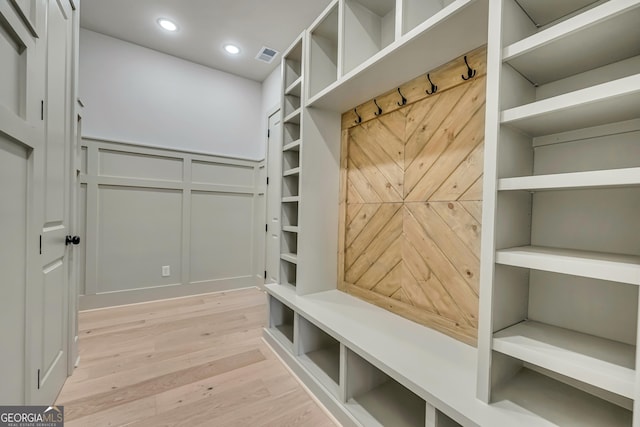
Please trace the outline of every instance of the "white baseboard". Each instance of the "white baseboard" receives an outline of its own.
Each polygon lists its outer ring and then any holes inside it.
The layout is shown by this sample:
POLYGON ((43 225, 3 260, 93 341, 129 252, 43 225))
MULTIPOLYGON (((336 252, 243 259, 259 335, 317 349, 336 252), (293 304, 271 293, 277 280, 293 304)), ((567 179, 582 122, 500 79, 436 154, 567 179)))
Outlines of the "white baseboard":
POLYGON ((253 276, 245 276, 241 277, 222 279, 191 283, 186 285, 180 284, 166 286, 101 293, 94 295, 81 295, 79 298, 79 310, 88 310, 123 305, 180 297, 245 288, 255 286, 255 281, 253 276))

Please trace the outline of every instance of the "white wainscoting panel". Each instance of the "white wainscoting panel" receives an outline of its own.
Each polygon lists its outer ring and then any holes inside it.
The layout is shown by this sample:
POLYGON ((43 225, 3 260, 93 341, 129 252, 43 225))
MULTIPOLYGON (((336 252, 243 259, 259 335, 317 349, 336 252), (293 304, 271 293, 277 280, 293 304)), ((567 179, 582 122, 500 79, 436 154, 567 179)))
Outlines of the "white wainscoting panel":
POLYGON ((83 143, 83 158, 80 177, 80 230, 84 232, 80 258, 84 261, 80 271, 80 308, 87 309, 252 286, 264 269, 264 259, 255 255, 265 250, 258 248, 264 221, 264 210, 260 208, 264 190, 259 188, 260 162, 220 157, 109 141, 85 139, 83 143), (169 266, 169 275, 163 275, 163 266, 169 266))

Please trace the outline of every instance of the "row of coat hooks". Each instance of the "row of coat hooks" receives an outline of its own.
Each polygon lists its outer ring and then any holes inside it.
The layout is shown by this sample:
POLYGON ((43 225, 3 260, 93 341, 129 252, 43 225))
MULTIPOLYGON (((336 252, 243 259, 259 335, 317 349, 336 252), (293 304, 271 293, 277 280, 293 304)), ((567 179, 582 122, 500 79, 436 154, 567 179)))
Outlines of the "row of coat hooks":
MULTIPOLYGON (((466 74, 461 75, 462 80, 466 81, 476 76, 477 70, 471 68, 468 62, 466 54, 464 57, 464 61, 467 68, 466 74)), ((432 95, 436 93, 438 89, 438 86, 434 84, 430 77, 430 73, 427 74, 427 79, 430 85, 430 89, 425 90, 427 95, 432 95)), ((401 100, 396 104, 399 106, 403 106, 407 104, 407 99, 402 93, 400 88, 397 88, 397 91, 401 98, 401 100)), ((373 102, 378 109, 374 112, 375 116, 380 116, 383 112, 382 108, 378 104, 376 99, 374 99, 373 102)), ((356 125, 362 123, 362 117, 358 114, 357 107, 353 109, 357 117, 355 121, 356 125)))

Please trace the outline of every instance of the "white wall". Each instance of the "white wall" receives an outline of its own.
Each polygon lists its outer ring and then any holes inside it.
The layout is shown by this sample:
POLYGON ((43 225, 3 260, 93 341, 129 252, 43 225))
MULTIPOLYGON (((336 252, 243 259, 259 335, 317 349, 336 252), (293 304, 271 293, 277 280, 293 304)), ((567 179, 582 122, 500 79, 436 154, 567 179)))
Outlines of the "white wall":
MULTIPOLYGON (((80 33, 79 96, 85 105, 83 120, 83 136, 96 139, 127 142, 257 160, 264 156, 263 110, 263 86, 257 82, 212 69, 97 33, 82 29, 80 33)), ((273 90, 269 84, 269 97, 273 90)))

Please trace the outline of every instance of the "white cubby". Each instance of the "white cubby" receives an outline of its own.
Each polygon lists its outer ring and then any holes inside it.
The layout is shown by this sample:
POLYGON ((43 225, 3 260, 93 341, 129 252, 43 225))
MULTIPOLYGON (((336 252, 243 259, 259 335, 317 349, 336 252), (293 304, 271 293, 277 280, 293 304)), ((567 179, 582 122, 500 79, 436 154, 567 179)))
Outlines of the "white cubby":
POLYGON ((295 287, 297 284, 297 267, 295 263, 292 263, 285 260, 281 260, 280 282, 281 284, 295 287))
MULTIPOLYGON (((292 149, 288 149, 283 152, 283 173, 288 170, 295 169, 300 167, 300 159, 299 150, 292 149)), ((298 148, 298 146, 292 148, 298 148)))
POLYGON ((640 44, 636 42, 640 37, 640 8, 638 4, 621 1, 609 1, 593 9, 519 40, 505 47, 503 52, 504 60, 530 81, 539 86, 632 57, 640 55, 640 44), (614 44, 616 49, 609 49, 614 44))
POLYGON ((299 95, 289 94, 284 94, 284 116, 289 117, 293 113, 299 109, 301 104, 301 100, 299 95))
POLYGON ((300 125, 295 123, 283 123, 283 150, 290 150, 290 147, 299 147, 301 142, 300 137, 300 125))
POLYGON ((294 331, 294 311, 289 307, 273 296, 269 296, 269 328, 281 343, 291 350, 293 349, 294 331))
POLYGON ((344 27, 343 52, 343 74, 346 74, 395 41, 396 0, 345 0, 344 5, 344 27))
MULTIPOLYGON (((286 92, 287 93, 291 93, 297 85, 299 91, 299 89, 302 78, 303 50, 302 40, 296 40, 292 46, 287 50, 283 56, 283 67, 284 73, 283 80, 283 86, 286 92)), ((300 96, 298 91, 297 95, 300 96)))
POLYGON ((283 226, 283 230, 281 242, 281 253, 286 254, 293 254, 297 253, 297 234, 287 231, 283 226))
POLYGON ((338 4, 335 0, 319 19, 318 23, 310 29, 309 42, 309 67, 312 71, 309 76, 309 98, 320 92, 337 80, 338 76, 338 4))
POLYGON ((298 346, 299 358, 302 364, 313 373, 324 386, 335 396, 339 396, 340 370, 340 359, 341 347, 339 341, 328 334, 303 317, 299 315, 299 341, 298 346))
POLYGON ((454 2, 454 0, 403 0, 403 16, 402 14, 403 29, 402 34, 406 34, 439 12, 445 7, 454 2))
POLYGON ((299 182, 298 175, 289 175, 287 176, 283 176, 282 181, 282 196, 284 197, 299 196, 299 182))
POLYGON ((282 204, 282 222, 283 226, 298 226, 298 202, 286 202, 282 204))
POLYGON ((420 427, 426 426, 426 405, 424 400, 384 373, 351 350, 347 349, 346 354, 346 406, 361 423, 366 426, 420 427))

